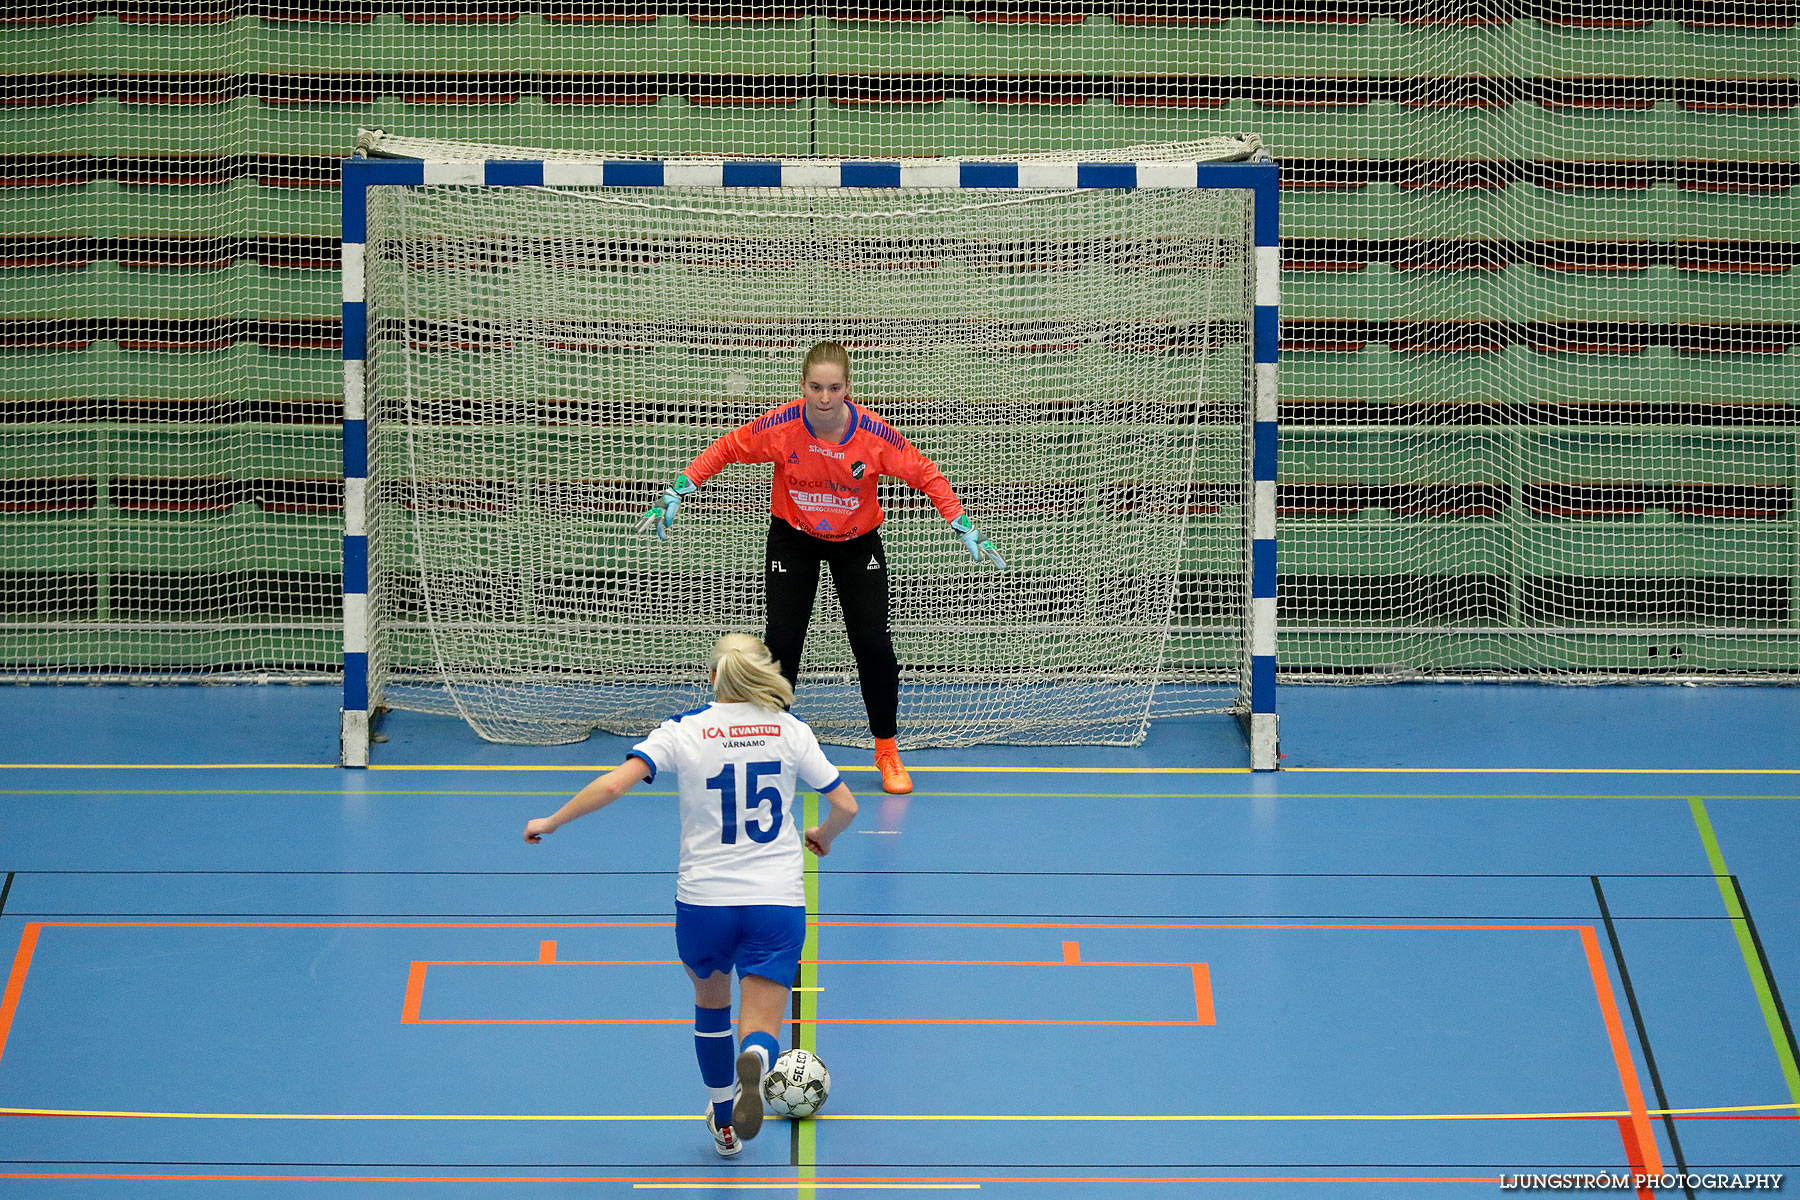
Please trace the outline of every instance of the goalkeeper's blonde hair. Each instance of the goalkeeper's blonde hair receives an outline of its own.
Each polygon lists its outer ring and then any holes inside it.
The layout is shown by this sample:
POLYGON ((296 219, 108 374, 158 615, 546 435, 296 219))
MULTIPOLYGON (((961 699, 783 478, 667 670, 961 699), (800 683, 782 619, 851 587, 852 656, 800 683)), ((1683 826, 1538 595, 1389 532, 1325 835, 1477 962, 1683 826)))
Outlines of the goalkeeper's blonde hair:
POLYGON ((843 370, 846 383, 850 380, 850 364, 848 350, 838 342, 824 341, 814 345, 804 358, 801 371, 801 378, 803 382, 815 366, 824 363, 835 364, 843 370))
POLYGON ((746 634, 730 634, 718 639, 712 654, 714 696, 721 702, 748 702, 773 711, 783 711, 792 706, 793 687, 781 673, 768 648, 759 638, 746 634))

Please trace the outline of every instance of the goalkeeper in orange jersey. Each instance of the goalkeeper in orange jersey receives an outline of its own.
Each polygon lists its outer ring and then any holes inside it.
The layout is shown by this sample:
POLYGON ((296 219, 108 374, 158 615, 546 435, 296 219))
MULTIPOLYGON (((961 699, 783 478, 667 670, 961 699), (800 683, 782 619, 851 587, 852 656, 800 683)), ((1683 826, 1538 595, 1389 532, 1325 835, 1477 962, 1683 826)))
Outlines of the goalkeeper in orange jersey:
POLYGON ((842 607, 885 792, 910 793, 912 785, 897 748, 899 668, 890 633, 888 567, 879 528, 885 516, 877 498, 877 481, 886 474, 926 494, 976 561, 1004 568, 1000 555, 972 524, 950 485, 934 463, 880 417, 850 400, 850 366, 847 350, 836 342, 821 342, 807 353, 801 370, 802 398, 771 410, 716 440, 696 457, 637 525, 663 539, 684 500, 731 462, 774 464, 765 568, 767 619, 764 641, 790 683, 796 681, 822 563, 829 564, 842 607))

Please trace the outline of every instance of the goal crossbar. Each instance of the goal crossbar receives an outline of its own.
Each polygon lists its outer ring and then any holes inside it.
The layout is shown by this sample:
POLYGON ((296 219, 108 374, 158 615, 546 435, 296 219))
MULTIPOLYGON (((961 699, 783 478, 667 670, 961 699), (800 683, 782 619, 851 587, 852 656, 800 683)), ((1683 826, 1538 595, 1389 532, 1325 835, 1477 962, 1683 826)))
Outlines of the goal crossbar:
POLYGON ((426 159, 354 158, 343 162, 342 189, 344 551, 343 555, 344 687, 341 721, 341 761, 348 766, 367 766, 371 731, 368 376, 369 318, 365 262, 370 197, 373 189, 442 186, 494 188, 781 188, 1017 190, 1023 192, 1182 188, 1248 192, 1251 199, 1253 318, 1248 334, 1251 349, 1249 479, 1245 526, 1248 583, 1244 625, 1248 653, 1247 710, 1238 714, 1245 725, 1253 770, 1277 767, 1276 663, 1276 523, 1277 379, 1280 276, 1278 168, 1272 161, 889 161, 649 159, 431 161, 426 159))

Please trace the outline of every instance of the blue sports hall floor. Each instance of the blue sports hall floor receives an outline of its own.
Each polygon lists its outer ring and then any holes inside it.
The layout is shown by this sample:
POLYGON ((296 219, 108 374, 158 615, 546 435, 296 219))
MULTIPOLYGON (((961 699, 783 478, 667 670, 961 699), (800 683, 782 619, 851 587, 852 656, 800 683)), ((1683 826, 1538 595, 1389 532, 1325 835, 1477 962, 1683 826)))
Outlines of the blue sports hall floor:
POLYGON ((672 780, 648 787, 532 848, 519 831, 623 754, 626 738, 541 750, 486 745, 452 720, 396 714, 369 770, 336 768, 336 693, 322 687, 0 688, 0 974, 0 1197, 492 1196, 975 1193, 1049 1197, 1472 1197, 1522 1189, 1534 1175, 1605 1177, 1624 1196, 1742 1195, 1720 1183, 1777 1173, 1800 1190, 1800 1078, 1791 1013, 1800 978, 1800 688, 1429 686, 1283 689, 1284 771, 1255 776, 1229 719, 1168 721, 1140 748, 980 749, 909 754, 916 794, 884 797, 866 751, 829 751, 863 802, 861 817, 812 879, 809 952, 787 1039, 814 1045, 833 1073, 831 1102, 812 1122, 775 1122, 734 1162, 713 1155, 692 1048, 690 995, 670 933, 676 833, 672 780))

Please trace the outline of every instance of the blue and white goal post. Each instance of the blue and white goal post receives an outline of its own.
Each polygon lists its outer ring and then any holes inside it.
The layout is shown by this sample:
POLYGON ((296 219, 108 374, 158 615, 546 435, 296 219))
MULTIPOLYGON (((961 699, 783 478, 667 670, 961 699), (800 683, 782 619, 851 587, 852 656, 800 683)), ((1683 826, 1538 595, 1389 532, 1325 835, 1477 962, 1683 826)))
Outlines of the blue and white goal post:
POLYGON ((417 158, 351 158, 342 163, 342 349, 344 365, 343 453, 345 522, 343 552, 344 681, 341 731, 341 764, 360 768, 369 764, 372 714, 385 707, 378 683, 371 708, 370 510, 368 393, 369 319, 364 267, 372 189, 441 186, 479 188, 640 189, 834 188, 865 189, 1008 189, 1066 192, 1086 190, 1209 189, 1248 193, 1251 242, 1247 259, 1250 297, 1247 444, 1242 455, 1249 479, 1238 481, 1245 504, 1241 698, 1231 708, 1245 729, 1252 770, 1277 770, 1279 757, 1276 697, 1277 565, 1276 513, 1278 352, 1280 277, 1278 166, 1272 161, 1045 161, 1040 159, 883 161, 684 159, 562 160, 546 156, 541 162, 504 158, 436 162, 417 158))

